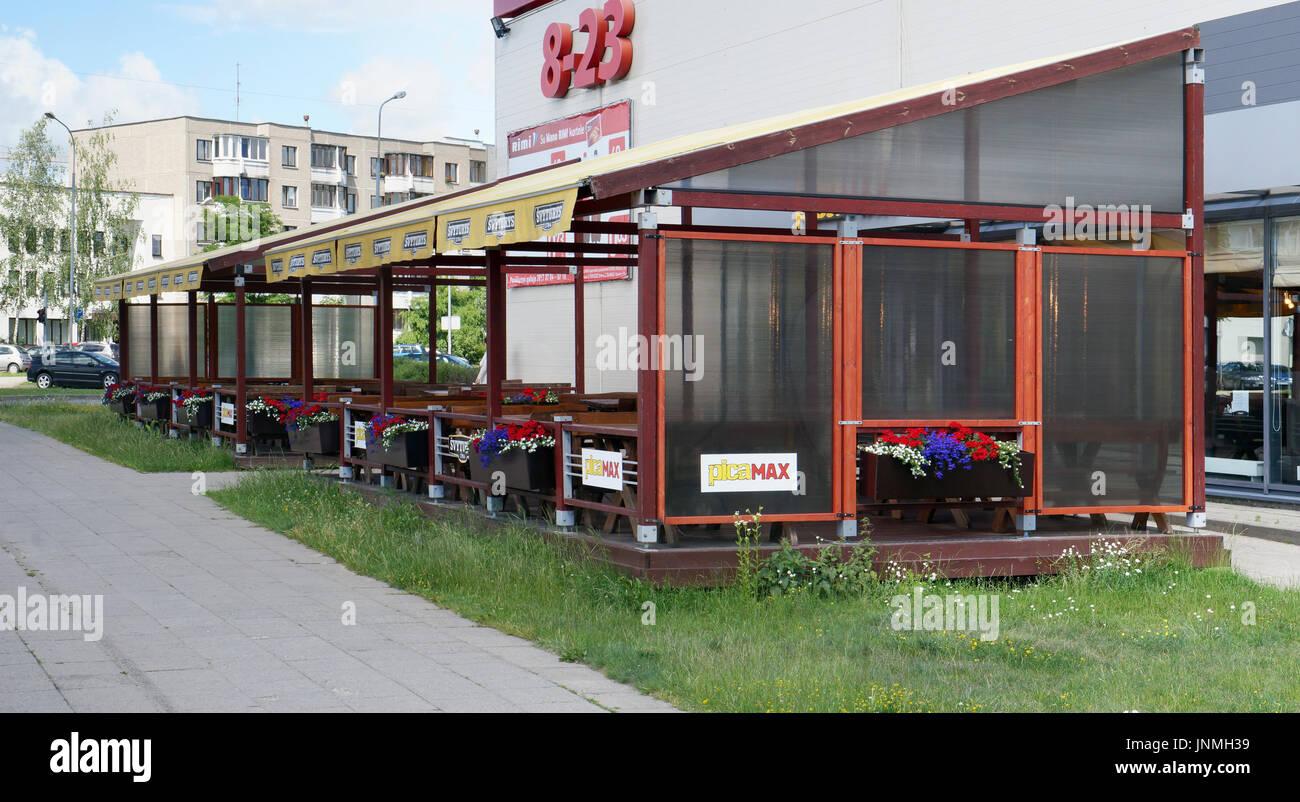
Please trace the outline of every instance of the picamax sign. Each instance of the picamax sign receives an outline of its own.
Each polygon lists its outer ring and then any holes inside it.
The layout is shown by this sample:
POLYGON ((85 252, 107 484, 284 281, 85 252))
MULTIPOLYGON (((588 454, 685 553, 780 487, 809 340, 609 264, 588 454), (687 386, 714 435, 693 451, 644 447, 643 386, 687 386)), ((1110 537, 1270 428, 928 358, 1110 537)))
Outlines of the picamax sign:
POLYGON ((768 453, 734 454, 701 454, 700 459, 701 493, 728 492, 750 492, 797 491, 797 453, 768 453))
POLYGON ((582 461, 582 484, 606 489, 621 490, 623 486, 623 456, 621 452, 584 448, 581 453, 582 461))

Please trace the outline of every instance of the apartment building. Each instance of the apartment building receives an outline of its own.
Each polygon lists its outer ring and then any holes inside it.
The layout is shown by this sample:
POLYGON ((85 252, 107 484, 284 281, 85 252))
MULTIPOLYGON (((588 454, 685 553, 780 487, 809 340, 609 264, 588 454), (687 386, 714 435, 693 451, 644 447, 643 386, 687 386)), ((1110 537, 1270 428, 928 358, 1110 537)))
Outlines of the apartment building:
MULTIPOLYGON (((421 196, 446 194, 488 182, 495 177, 495 147, 475 140, 452 138, 424 141, 384 138, 382 155, 376 152, 376 138, 316 130, 307 126, 240 122, 186 116, 109 126, 117 159, 115 179, 128 180, 135 191, 173 195, 177 200, 172 228, 178 238, 166 247, 169 259, 200 251, 211 235, 203 228, 203 204, 221 194, 269 204, 288 230, 330 221, 374 206, 421 196), (383 171, 377 198, 375 181, 382 164, 383 171)), ((80 142, 88 139, 97 129, 81 129, 73 132, 80 142)))

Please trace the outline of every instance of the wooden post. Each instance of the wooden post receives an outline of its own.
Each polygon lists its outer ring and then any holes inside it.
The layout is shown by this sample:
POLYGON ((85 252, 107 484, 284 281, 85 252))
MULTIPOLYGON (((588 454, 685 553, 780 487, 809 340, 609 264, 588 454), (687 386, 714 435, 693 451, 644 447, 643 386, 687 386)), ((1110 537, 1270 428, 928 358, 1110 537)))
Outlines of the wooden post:
POLYGON ((198 360, 197 335, 198 331, 197 314, 197 291, 193 290, 187 292, 187 347, 188 383, 191 389, 198 384, 198 360))
MULTIPOLYGON (((637 370, 638 410, 637 470, 638 527, 658 528, 659 431, 661 411, 659 407, 659 372, 650 368, 650 360, 643 353, 637 370)), ((637 311, 639 341, 652 350, 658 347, 660 291, 660 240, 657 233, 657 216, 652 210, 642 209, 638 218, 637 311)))
POLYGON ((377 310, 379 321, 377 347, 380 358, 381 405, 385 409, 393 404, 393 291, 392 268, 386 265, 379 268, 377 310))
POLYGON ((1206 440, 1205 433, 1206 395, 1207 371, 1204 329, 1204 189, 1203 185, 1204 133, 1204 87, 1203 76, 1200 83, 1184 79, 1184 188, 1186 209, 1192 213, 1194 226, 1186 238, 1186 247, 1191 253, 1191 342, 1184 345, 1190 349, 1190 363, 1193 374, 1183 377, 1193 391, 1184 396, 1190 400, 1190 442, 1183 446, 1188 459, 1183 470, 1191 469, 1191 511, 1204 513, 1206 504, 1205 463, 1206 440))
POLYGON ((126 299, 118 299, 118 312, 119 318, 118 322, 119 362, 119 381, 124 382, 129 379, 131 367, 130 362, 130 342, 129 311, 130 305, 126 299))
POLYGON ((486 256, 488 386, 488 408, 489 427, 493 426, 501 414, 502 385, 506 377, 506 320, 505 277, 502 265, 502 252, 498 249, 487 249, 486 256))
POLYGON ((153 293, 150 297, 150 367, 151 383, 157 384, 158 380, 158 368, 159 354, 158 343, 159 337, 158 314, 158 295, 153 293))
MULTIPOLYGON (((431 384, 437 382, 437 339, 435 321, 435 317, 437 310, 437 289, 438 285, 435 281, 430 284, 428 295, 429 310, 428 315, 428 330, 429 340, 427 345, 429 353, 428 370, 428 380, 431 384)), ((453 288, 448 284, 449 296, 453 288)))
POLYGON ((575 360, 574 389, 578 393, 585 392, 585 286, 583 264, 579 261, 575 268, 576 272, 574 278, 574 338, 575 360))
POLYGON ((219 325, 218 316, 219 307, 215 299, 215 294, 210 292, 207 303, 207 344, 206 376, 211 383, 219 374, 219 325))
POLYGON ((242 265, 237 267, 238 274, 236 278, 235 295, 236 400, 236 453, 243 454, 247 452, 247 418, 246 405, 247 399, 246 362, 245 301, 245 279, 242 265))
POLYGON ((304 276, 301 280, 302 285, 300 321, 301 327, 300 341, 303 393, 303 401, 310 402, 314 393, 314 353, 313 330, 313 307, 310 277, 304 276))

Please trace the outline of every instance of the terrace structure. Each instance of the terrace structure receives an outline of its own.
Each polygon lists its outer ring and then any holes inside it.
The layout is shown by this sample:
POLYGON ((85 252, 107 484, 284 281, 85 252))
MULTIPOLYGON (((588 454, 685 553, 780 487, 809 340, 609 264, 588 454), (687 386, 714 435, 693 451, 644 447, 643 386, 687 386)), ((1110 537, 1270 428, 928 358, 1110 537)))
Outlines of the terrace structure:
MULTIPOLYGON (((251 416, 246 403, 255 396, 314 398, 338 414, 337 432, 308 447, 337 454, 341 478, 399 483, 434 500, 541 508, 560 526, 593 528, 611 560, 646 575, 676 579, 704 578, 734 559, 734 550, 709 534, 760 508, 775 537, 855 537, 868 514, 883 556, 918 564, 927 553, 949 575, 1029 574, 1047 570, 1067 545, 1085 546, 1110 514, 1129 514, 1132 527, 1169 532, 1169 514, 1185 514, 1194 528, 1204 520, 1202 292, 1202 53, 1196 28, 986 72, 852 102, 694 134, 507 178, 463 193, 418 201, 102 280, 95 297, 119 300, 124 376, 182 391, 216 386, 210 432, 243 452, 259 437, 285 435, 251 416), (394 290, 433 291, 441 285, 485 286, 487 299, 487 375, 484 384, 439 385, 432 361, 427 383, 394 382, 391 341, 394 290), (512 273, 573 274, 574 373, 540 384, 527 404, 506 372, 506 277, 512 273), (911 483, 888 459, 862 452, 882 431, 955 424, 1018 444, 1024 458, 1021 486, 957 475, 954 484, 911 483), (635 393, 585 393, 584 270, 630 266, 637 288, 635 393), (478 432, 529 421, 553 438, 555 446, 481 465, 474 443, 478 432), (368 420, 390 415, 429 426, 381 444, 368 420), (377 294, 374 307, 317 307, 312 296, 377 294), (1099 239, 1097 212, 1116 223, 1120 205, 1131 212, 1117 239, 1099 239), (288 307, 247 303, 249 293, 289 292, 299 299, 288 307), (701 209, 728 211, 727 226, 692 222, 701 209), (189 303, 167 308, 157 294, 185 290, 189 303), (623 210, 634 222, 603 222, 599 216, 623 210), (215 304, 218 293, 234 293, 234 304, 215 304)), ((1221 537, 1197 533, 1186 538, 1197 561, 1222 559, 1221 537)))

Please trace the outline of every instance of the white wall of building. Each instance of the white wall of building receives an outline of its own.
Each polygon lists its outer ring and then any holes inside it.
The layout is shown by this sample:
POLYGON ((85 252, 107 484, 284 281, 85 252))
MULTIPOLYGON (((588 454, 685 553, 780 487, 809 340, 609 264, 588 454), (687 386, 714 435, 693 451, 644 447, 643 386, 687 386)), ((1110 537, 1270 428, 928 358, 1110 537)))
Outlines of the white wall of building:
MULTIPOLYGON (((977 3, 961 0, 832 0, 720 2, 715 0, 636 0, 632 67, 624 79, 590 89, 571 88, 564 98, 547 98, 540 89, 545 28, 557 21, 574 28, 573 53, 584 50, 586 35, 577 31, 579 14, 595 4, 589 0, 559 0, 508 21, 510 33, 496 41, 496 124, 498 172, 505 175, 508 133, 625 100, 632 101, 632 147, 688 133, 849 100, 978 71, 1142 38, 1279 3, 1254 0, 1098 0, 1084 7, 1062 0, 1005 0, 977 3)), ((508 291, 508 376, 528 381, 569 379, 572 375, 572 288, 567 286, 518 287, 508 291)), ((616 334, 618 326, 635 327, 635 286, 632 280, 587 285, 588 389, 627 390, 634 388, 632 376, 608 375, 595 369, 596 337, 616 334)))

